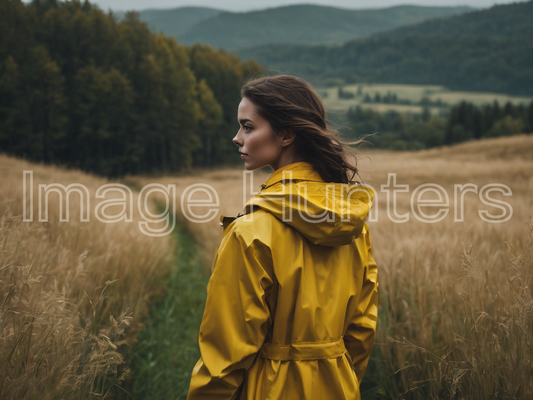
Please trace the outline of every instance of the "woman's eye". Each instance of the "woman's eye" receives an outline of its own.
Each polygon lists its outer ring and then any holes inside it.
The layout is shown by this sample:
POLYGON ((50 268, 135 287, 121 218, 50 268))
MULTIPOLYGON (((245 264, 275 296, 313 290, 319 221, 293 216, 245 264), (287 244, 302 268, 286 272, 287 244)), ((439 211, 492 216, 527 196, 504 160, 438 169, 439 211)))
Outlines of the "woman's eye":
POLYGON ((246 133, 247 132, 248 132, 252 130, 252 127, 248 126, 243 126, 243 127, 246 133))

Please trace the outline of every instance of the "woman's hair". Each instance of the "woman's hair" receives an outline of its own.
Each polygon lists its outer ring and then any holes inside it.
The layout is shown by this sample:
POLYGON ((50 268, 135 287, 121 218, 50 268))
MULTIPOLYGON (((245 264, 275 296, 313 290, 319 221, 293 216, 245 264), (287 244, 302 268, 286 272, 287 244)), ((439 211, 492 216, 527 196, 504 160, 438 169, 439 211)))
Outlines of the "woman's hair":
POLYGON ((295 143, 297 155, 304 161, 308 162, 318 171, 325 182, 350 183, 358 172, 356 165, 350 164, 347 159, 347 154, 343 146, 361 144, 364 140, 353 142, 344 142, 339 136, 337 131, 328 126, 325 109, 320 97, 310 84, 300 78, 288 75, 258 77, 244 82, 241 88, 241 97, 249 99, 255 106, 259 115, 269 122, 275 134, 290 130, 296 134, 295 143), (349 171, 353 172, 351 178, 347 178, 349 171))

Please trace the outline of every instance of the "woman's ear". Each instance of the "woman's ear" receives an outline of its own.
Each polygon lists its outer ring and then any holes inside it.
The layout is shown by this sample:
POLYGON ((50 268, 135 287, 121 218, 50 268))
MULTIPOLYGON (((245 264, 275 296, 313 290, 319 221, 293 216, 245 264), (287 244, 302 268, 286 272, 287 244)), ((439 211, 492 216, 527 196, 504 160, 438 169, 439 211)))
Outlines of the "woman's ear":
POLYGON ((283 134, 281 144, 284 148, 285 147, 291 144, 296 138, 296 134, 291 130, 285 130, 283 134))

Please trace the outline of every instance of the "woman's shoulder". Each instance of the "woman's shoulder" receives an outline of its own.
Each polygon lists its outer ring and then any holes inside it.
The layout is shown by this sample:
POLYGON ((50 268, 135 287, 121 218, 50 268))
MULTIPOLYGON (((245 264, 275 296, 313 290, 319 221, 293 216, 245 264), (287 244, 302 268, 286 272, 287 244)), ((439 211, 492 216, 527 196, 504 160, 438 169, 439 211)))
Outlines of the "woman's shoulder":
POLYGON ((287 230, 291 229, 271 213, 258 207, 249 212, 234 219, 224 230, 223 235, 225 239, 229 235, 237 238, 242 241, 248 246, 257 241, 269 247, 275 245, 276 240, 287 240, 287 230))

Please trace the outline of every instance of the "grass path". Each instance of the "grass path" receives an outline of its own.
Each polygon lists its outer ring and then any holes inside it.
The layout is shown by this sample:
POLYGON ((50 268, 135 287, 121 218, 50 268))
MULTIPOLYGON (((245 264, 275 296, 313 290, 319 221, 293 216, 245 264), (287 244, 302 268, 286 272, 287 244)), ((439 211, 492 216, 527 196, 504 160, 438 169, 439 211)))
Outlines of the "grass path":
POLYGON ((126 389, 137 400, 162 400, 180 400, 186 398, 192 370, 200 355, 198 344, 198 332, 205 304, 207 282, 209 277, 200 255, 201 250, 188 231, 179 224, 179 220, 173 233, 176 245, 174 257, 175 267, 169 273, 166 279, 165 296, 151 302, 149 322, 139 334, 137 346, 131 350, 131 370, 126 389))

